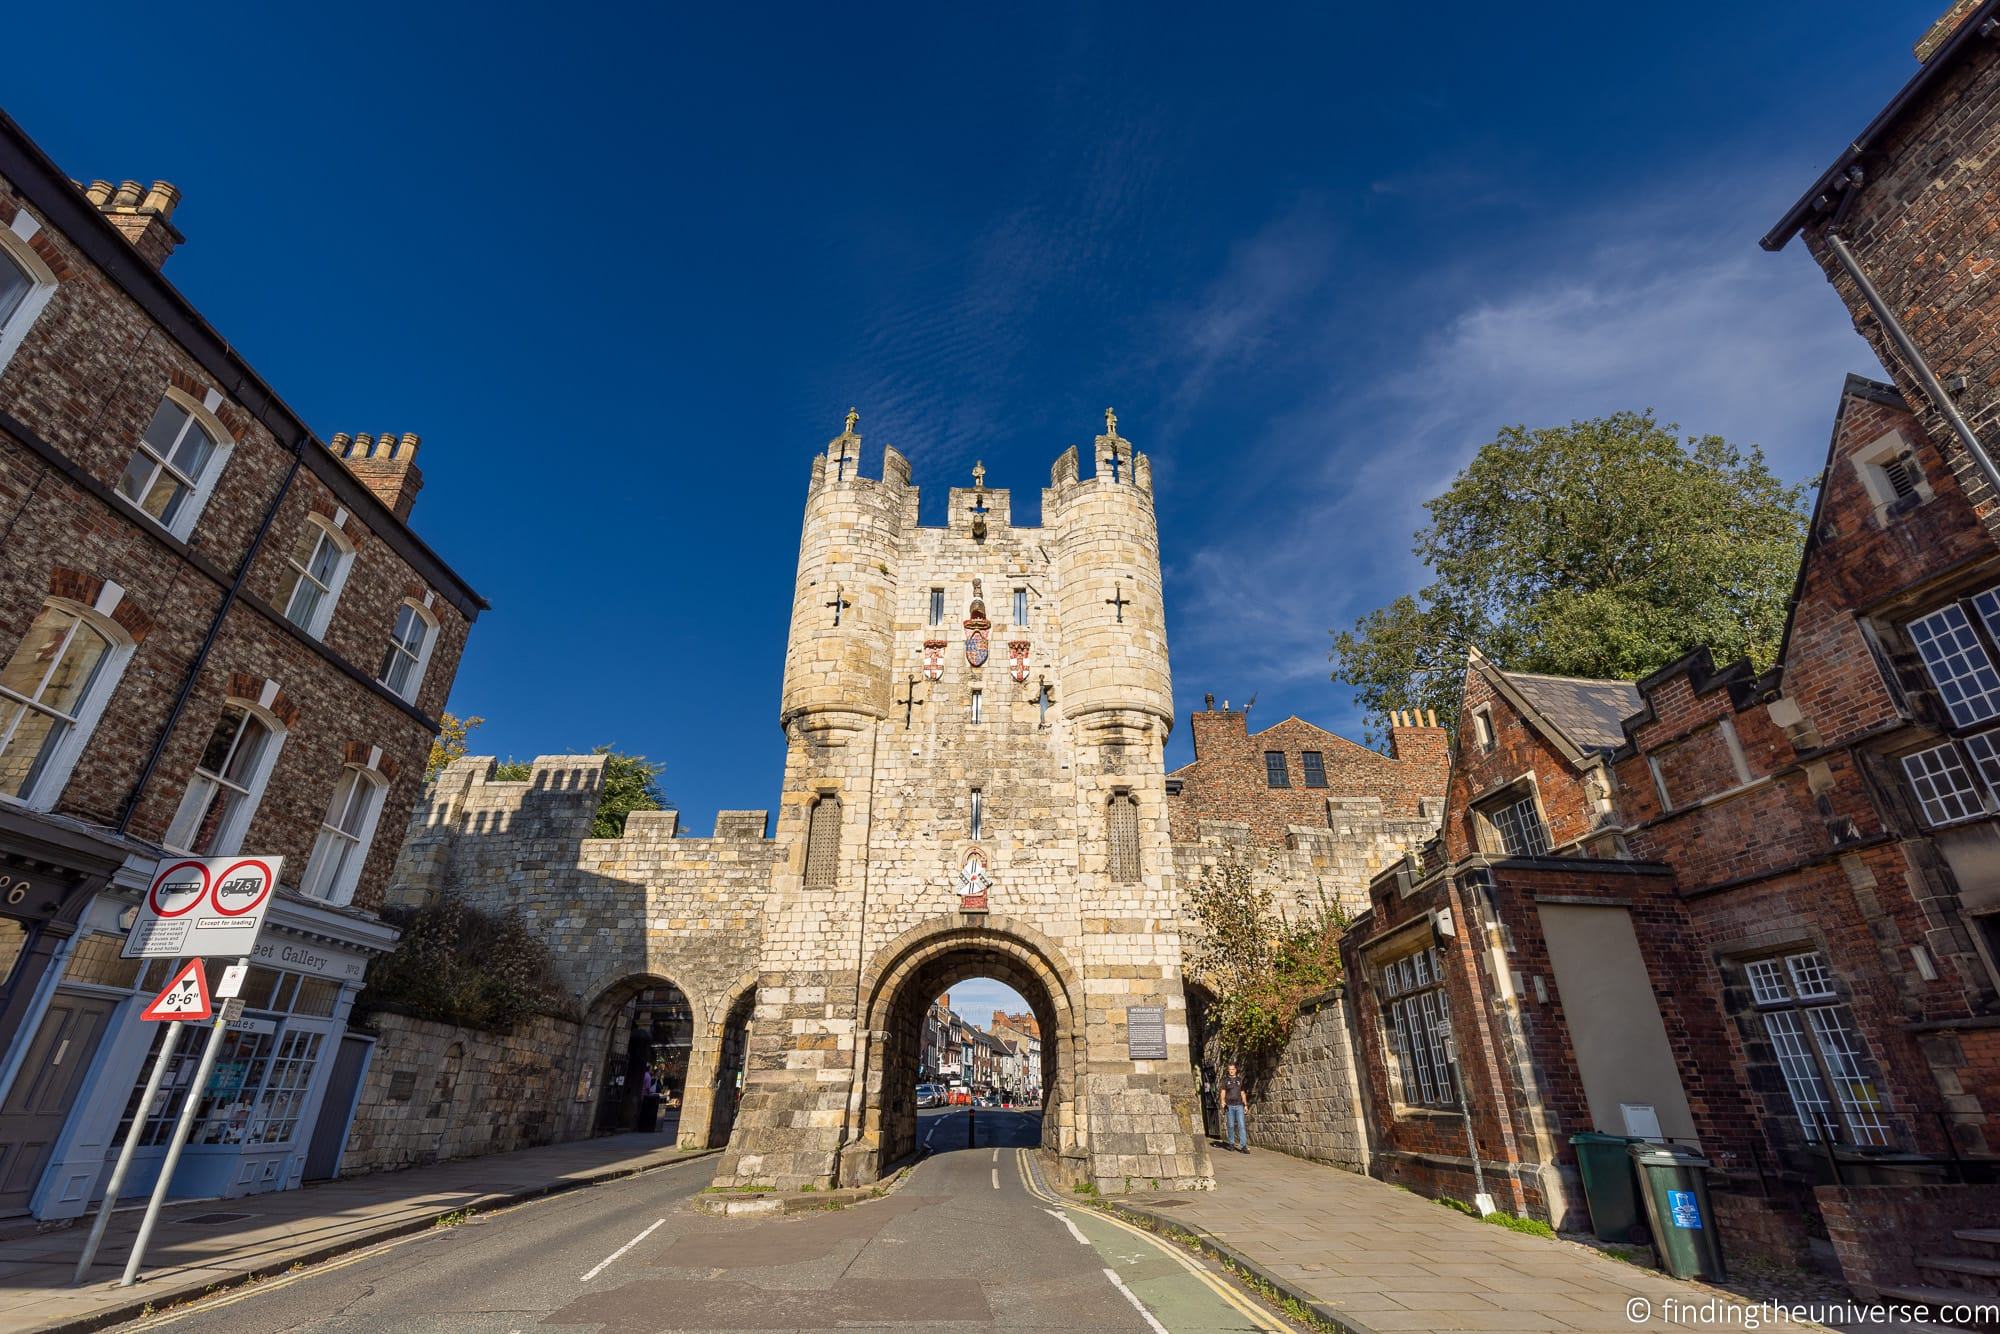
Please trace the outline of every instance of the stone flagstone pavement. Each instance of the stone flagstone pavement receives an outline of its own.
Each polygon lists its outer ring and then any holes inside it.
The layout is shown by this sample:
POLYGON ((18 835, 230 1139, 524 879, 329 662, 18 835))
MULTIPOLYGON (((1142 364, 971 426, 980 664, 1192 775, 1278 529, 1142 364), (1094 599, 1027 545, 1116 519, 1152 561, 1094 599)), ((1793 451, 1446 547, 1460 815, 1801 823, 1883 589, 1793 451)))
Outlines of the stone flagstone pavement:
MULTIPOLYGON (((1745 1304, 1736 1296, 1616 1260, 1582 1246, 1514 1232, 1440 1206, 1424 1197, 1356 1174, 1262 1149, 1246 1157, 1218 1150, 1213 1156, 1216 1190, 1202 1193, 1142 1193, 1113 1200, 1113 1208, 1197 1233, 1220 1250, 1318 1307, 1321 1315, 1355 1334, 1425 1331, 1680 1331, 1746 1328, 1746 1322, 1710 1306, 1711 1324, 1692 1315, 1669 1319, 1675 1303, 1699 1309, 1702 1303, 1745 1304), (1645 1316, 1634 1320, 1627 1313, 1644 1303, 1645 1316)), ((1785 1329, 1813 1329, 1819 1326, 1786 1324, 1785 1329)))

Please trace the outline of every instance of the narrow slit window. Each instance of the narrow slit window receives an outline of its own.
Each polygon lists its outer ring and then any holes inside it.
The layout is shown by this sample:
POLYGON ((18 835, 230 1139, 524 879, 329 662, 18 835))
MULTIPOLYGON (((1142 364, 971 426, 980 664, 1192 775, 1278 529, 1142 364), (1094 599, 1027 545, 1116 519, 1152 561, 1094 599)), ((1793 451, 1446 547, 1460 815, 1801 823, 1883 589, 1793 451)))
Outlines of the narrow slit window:
POLYGON ((970 722, 979 723, 983 721, 983 690, 973 689, 970 693, 970 722))
POLYGON ((837 796, 829 794, 820 798, 809 810, 804 885, 809 890, 834 888, 839 849, 840 802, 837 796))
POLYGON ((977 840, 983 837, 983 791, 978 788, 972 788, 969 795, 969 832, 972 839, 977 840))
POLYGON ((1025 587, 1018 587, 1013 590, 1013 624, 1018 627, 1026 627, 1029 623, 1028 592, 1025 587))
POLYGON ((934 587, 929 590, 928 624, 932 626, 940 626, 944 621, 945 594, 944 588, 934 587))
POLYGON ((1113 795, 1108 811, 1109 873, 1114 882, 1127 884, 1136 883, 1141 879, 1140 841, 1136 800, 1129 792, 1113 795))

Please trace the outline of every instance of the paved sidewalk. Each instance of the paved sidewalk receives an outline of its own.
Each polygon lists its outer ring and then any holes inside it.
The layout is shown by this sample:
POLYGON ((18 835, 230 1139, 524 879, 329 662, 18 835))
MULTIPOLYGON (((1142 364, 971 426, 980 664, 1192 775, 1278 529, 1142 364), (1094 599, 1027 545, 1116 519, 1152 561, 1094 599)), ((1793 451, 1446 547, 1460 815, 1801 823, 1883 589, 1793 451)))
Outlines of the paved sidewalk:
POLYGON ((1258 1149, 1249 1156, 1215 1152, 1216 1190, 1203 1193, 1149 1193, 1113 1199, 1111 1207, 1191 1232, 1220 1252, 1317 1308, 1323 1318, 1357 1334, 1415 1331, 1680 1331, 1746 1328, 1741 1319, 1710 1324, 1663 1318, 1671 1303, 1740 1302, 1739 1298, 1603 1256, 1583 1246, 1520 1234, 1439 1206, 1423 1197, 1356 1174, 1258 1149), (1634 1321, 1627 1314, 1642 1303, 1649 1314, 1634 1321))
POLYGON ((320 1184, 308 1188, 239 1198, 170 1204, 161 1214, 139 1282, 130 1288, 117 1287, 143 1210, 135 1207, 115 1213, 87 1286, 70 1286, 88 1231, 88 1218, 68 1228, 0 1240, 0 1331, 97 1328, 134 1315, 148 1302, 158 1308, 260 1275, 267 1275, 431 1226, 439 1217, 463 1210, 482 1210, 617 1178, 715 1151, 682 1151, 661 1134, 626 1134, 320 1184), (205 1225, 196 1219, 222 1213, 248 1216, 205 1225))

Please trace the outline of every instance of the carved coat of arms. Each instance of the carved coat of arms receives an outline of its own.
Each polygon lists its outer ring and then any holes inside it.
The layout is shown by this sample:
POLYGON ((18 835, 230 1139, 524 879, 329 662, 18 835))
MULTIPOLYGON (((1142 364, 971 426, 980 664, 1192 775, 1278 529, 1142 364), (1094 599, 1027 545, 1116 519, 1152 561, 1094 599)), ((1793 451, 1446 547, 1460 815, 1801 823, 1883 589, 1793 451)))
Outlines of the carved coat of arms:
POLYGON ((1012 679, 1017 683, 1025 683, 1029 672, 1030 641, 1025 640, 1009 641, 1009 669, 1012 679))
POLYGON ((941 678, 944 655, 947 644, 947 640, 925 640, 923 648, 923 675, 927 680, 935 682, 941 678))
POLYGON ((961 899, 961 909, 967 911, 986 911, 989 905, 989 892, 993 882, 985 864, 983 853, 976 848, 968 853, 961 868, 957 886, 961 899))
POLYGON ((983 667, 988 659, 990 623, 984 610, 983 599, 975 597, 972 602, 970 615, 963 623, 966 633, 965 650, 968 663, 975 668, 983 667))

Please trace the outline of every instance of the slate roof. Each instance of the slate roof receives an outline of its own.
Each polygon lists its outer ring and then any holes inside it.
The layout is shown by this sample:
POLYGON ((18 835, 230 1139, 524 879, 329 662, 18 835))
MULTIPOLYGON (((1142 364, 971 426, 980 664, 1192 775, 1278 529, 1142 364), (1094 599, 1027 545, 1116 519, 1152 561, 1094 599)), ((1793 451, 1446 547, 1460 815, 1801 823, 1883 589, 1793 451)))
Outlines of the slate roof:
POLYGON ((1509 683, 1551 724, 1581 751, 1607 752, 1615 749, 1625 741, 1621 721, 1642 709, 1642 697, 1635 685, 1620 681, 1595 680, 1513 672, 1503 673, 1509 683))

